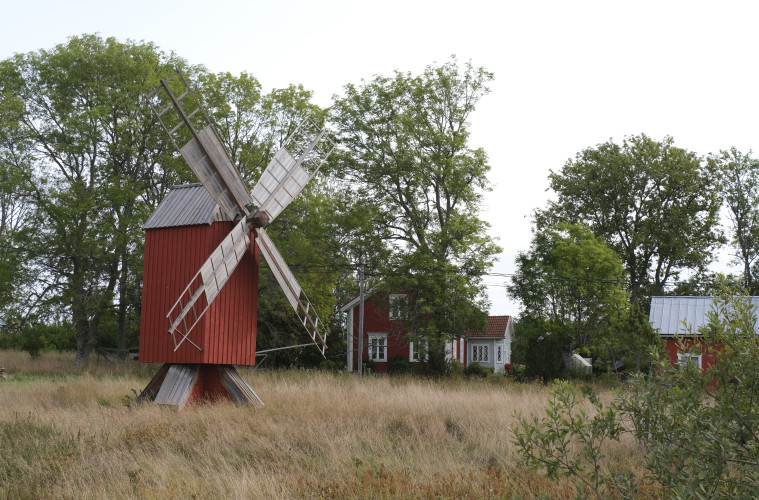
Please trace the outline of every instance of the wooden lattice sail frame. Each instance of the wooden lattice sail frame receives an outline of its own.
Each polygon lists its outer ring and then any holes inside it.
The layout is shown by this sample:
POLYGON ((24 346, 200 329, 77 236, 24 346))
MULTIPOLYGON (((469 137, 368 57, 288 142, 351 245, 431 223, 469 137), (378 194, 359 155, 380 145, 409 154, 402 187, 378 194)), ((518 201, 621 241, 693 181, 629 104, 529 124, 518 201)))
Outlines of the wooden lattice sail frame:
MULTIPOLYGON (((147 101, 178 150, 227 219, 235 222, 230 232, 208 257, 166 314, 174 352, 187 346, 202 351, 202 343, 192 338, 194 330, 235 271, 238 265, 250 249, 253 239, 314 345, 324 357, 326 346, 327 328, 267 233, 265 229, 299 194, 324 163, 334 148, 334 144, 310 118, 303 120, 272 159, 253 190, 249 191, 203 108, 200 101, 181 72, 177 71, 169 78, 161 81, 161 85, 147 96, 147 101)), ((198 384, 220 376, 219 385, 236 401, 247 404, 262 404, 251 388, 243 389, 238 383, 245 383, 233 367, 219 364, 215 371, 201 367, 194 368, 172 364, 159 372, 143 393, 145 397, 162 404, 174 404, 181 407, 191 400, 198 384)))

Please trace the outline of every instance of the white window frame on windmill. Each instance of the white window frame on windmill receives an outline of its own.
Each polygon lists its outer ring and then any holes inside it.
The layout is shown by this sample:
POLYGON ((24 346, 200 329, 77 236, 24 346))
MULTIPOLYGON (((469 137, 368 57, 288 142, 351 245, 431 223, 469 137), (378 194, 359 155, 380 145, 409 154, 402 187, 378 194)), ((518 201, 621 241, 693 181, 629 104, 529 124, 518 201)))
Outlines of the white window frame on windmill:
POLYGON ((408 318, 408 307, 409 303, 407 294, 389 294, 388 298, 389 314, 389 320, 403 320, 408 318))
POLYGON ((387 351, 388 347, 387 340, 387 333, 368 333, 368 359, 375 362, 387 362, 387 351))

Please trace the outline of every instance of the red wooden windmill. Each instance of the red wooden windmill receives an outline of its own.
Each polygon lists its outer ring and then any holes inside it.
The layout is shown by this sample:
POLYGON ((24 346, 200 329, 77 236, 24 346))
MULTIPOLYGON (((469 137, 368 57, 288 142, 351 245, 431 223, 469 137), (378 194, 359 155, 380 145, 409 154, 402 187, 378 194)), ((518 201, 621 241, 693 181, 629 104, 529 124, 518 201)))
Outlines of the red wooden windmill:
POLYGON ((180 152, 202 184, 179 186, 170 192, 144 226, 146 231, 139 361, 164 364, 142 393, 143 398, 181 407, 197 399, 225 397, 244 404, 264 404, 236 371, 233 365, 254 365, 256 352, 256 324, 258 293, 258 255, 262 252, 276 279, 309 335, 312 343, 324 354, 327 331, 287 265, 264 230, 300 192, 318 170, 332 151, 333 144, 312 121, 305 119, 270 162, 253 191, 249 192, 196 96, 182 74, 178 71, 148 96, 148 102, 180 152))

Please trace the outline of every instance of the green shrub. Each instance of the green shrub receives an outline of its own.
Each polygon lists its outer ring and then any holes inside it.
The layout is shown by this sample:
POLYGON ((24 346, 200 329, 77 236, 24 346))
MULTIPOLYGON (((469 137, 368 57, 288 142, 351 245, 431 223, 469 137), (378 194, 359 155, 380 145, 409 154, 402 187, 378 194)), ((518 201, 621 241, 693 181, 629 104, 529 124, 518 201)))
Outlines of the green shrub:
POLYGON ((515 381, 520 382, 525 382, 529 380, 526 374, 526 366, 523 364, 513 364, 511 373, 515 381))
POLYGON ((412 365, 404 356, 400 355, 394 355, 389 359, 388 374, 394 375, 398 375, 407 374, 412 372, 412 365))
POLYGON ((19 348, 30 354, 33 358, 37 358, 42 351, 48 351, 55 350, 60 351, 76 349, 76 334, 73 328, 69 325, 55 325, 35 324, 25 326, 19 336, 19 348))
POLYGON ((518 416, 519 423, 511 428, 524 463, 534 469, 543 469, 550 479, 564 474, 579 478, 578 490, 596 497, 617 496, 635 498, 643 484, 654 484, 662 498, 755 498, 759 485, 759 416, 756 403, 759 399, 759 344, 755 330, 756 314, 749 301, 739 297, 727 297, 715 303, 716 311, 709 314, 709 322, 698 332, 707 347, 696 344, 688 349, 696 356, 710 350, 717 363, 703 371, 693 364, 672 367, 666 352, 655 347, 652 352, 656 376, 647 378, 639 375, 628 385, 618 390, 616 399, 610 408, 605 409, 591 389, 583 393, 596 408, 595 417, 588 418, 578 391, 570 383, 559 383, 552 393, 552 399, 544 417, 530 420, 518 416), (612 469, 602 470, 598 465, 604 454, 604 443, 624 431, 633 433, 645 449, 645 475, 619 474, 612 469))
POLYGON ((547 477, 554 480, 563 475, 573 475, 579 479, 578 490, 578 498, 587 498, 591 492, 599 499, 604 497, 615 486, 617 478, 612 478, 603 473, 601 464, 604 457, 602 447, 610 440, 618 441, 621 434, 624 430, 616 415, 614 407, 605 408, 592 389, 586 386, 581 393, 571 382, 559 381, 552 391, 546 414, 542 419, 533 416, 532 421, 517 414, 518 423, 512 429, 516 444, 521 452, 521 463, 534 470, 545 469, 547 477), (581 407, 583 395, 589 399, 595 410, 595 415, 591 418, 581 407))
POLYGON ((546 333, 534 338, 529 339, 525 356, 525 363, 526 367, 525 376, 529 379, 541 379, 545 382, 558 378, 566 372, 563 355, 563 346, 559 335, 555 334, 546 333))
POLYGON ((464 369, 464 373, 466 376, 484 378, 493 373, 493 369, 488 367, 484 367, 477 362, 472 362, 464 369))
POLYGON ((464 371, 465 369, 463 363, 457 359, 453 359, 450 363, 449 374, 453 377, 460 377, 464 375, 464 371))
POLYGON ((327 371, 335 373, 341 371, 341 366, 334 361, 327 359, 322 360, 318 368, 323 371, 327 371))

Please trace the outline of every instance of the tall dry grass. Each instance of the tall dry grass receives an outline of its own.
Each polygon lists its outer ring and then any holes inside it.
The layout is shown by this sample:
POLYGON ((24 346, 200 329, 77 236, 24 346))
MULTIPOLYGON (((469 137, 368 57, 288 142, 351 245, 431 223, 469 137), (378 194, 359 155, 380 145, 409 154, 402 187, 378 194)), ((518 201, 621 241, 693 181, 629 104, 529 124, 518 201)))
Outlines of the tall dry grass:
MULTIPOLYGON (((10 377, 0 383, 0 498, 491 498, 571 498, 576 494, 571 480, 551 484, 537 474, 516 467, 517 458, 509 430, 515 409, 525 414, 543 413, 549 390, 541 385, 516 384, 507 379, 496 383, 479 380, 432 381, 409 378, 365 377, 301 371, 264 372, 241 368, 241 373, 267 404, 264 408, 249 408, 226 404, 201 405, 178 411, 149 404, 134 404, 134 392, 142 389, 157 368, 130 362, 75 368, 71 355, 47 354, 36 361, 21 353, 0 352, 0 367, 5 367, 10 377)), ((633 443, 625 442, 610 447, 609 455, 614 464, 634 468, 638 452, 633 443)))

